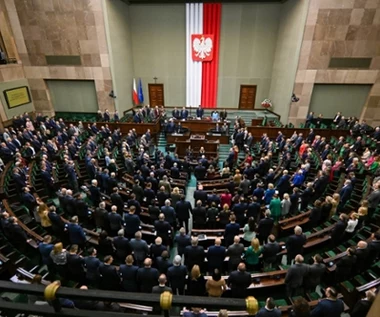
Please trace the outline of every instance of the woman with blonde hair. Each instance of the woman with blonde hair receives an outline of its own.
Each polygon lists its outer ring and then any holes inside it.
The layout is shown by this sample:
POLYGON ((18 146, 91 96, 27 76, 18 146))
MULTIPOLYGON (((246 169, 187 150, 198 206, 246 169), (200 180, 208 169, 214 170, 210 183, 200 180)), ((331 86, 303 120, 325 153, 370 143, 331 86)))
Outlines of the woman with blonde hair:
POLYGON ((332 205, 330 213, 330 218, 334 215, 336 214, 337 208, 340 202, 340 195, 338 193, 334 193, 332 197, 331 203, 332 205))
POLYGON ((39 202, 39 207, 38 205, 37 212, 39 217, 41 221, 41 226, 50 234, 52 234, 53 233, 52 228, 52 224, 49 217, 48 216, 49 210, 48 206, 44 203, 43 202, 39 202))
POLYGON ((206 290, 209 296, 212 297, 221 297, 224 292, 227 288, 225 279, 222 277, 220 271, 216 268, 212 274, 211 279, 208 279, 206 283, 206 290))
POLYGON ((240 185, 242 176, 239 169, 236 169, 235 171, 235 175, 233 177, 233 181, 236 187, 238 187, 240 185))
POLYGON ((206 293, 206 286, 205 288, 206 281, 204 277, 201 273, 200 268, 198 265, 194 265, 188 277, 187 284, 187 290, 186 295, 199 296, 204 296, 206 293))
POLYGON ((354 234, 354 233, 359 221, 359 214, 354 212, 352 212, 349 219, 347 223, 347 226, 345 230, 345 241, 346 239, 349 240, 354 234))
POLYGON ((260 270, 260 266, 259 257, 260 256, 262 252, 262 248, 258 239, 254 238, 251 242, 251 246, 247 248, 246 252, 245 253, 245 258, 248 272, 249 271, 258 271, 260 270))
POLYGON ((366 220, 367 220, 368 214, 368 200, 363 200, 361 203, 361 205, 358 210, 359 220, 358 227, 359 229, 366 220))
POLYGON ((52 259, 56 269, 60 276, 64 279, 67 277, 67 258, 68 254, 66 250, 63 247, 62 241, 54 245, 53 249, 50 254, 50 256, 52 259))
POLYGON ((177 202, 179 201, 181 197, 181 193, 180 192, 179 187, 174 187, 170 195, 171 199, 171 204, 174 208, 175 207, 177 202))
POLYGON ((227 203, 225 203, 222 210, 219 214, 219 224, 221 228, 225 228, 225 227, 229 222, 230 217, 231 213, 229 206, 227 203))

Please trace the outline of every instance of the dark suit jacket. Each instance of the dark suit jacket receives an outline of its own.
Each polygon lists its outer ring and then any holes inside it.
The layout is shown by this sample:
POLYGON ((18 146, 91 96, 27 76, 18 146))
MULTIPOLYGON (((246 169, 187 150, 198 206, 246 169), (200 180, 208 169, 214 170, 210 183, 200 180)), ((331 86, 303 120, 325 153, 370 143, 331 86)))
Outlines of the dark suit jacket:
POLYGON ((301 287, 303 284, 304 277, 308 274, 309 270, 309 267, 305 264, 294 264, 289 268, 285 278, 285 282, 289 287, 294 288, 301 287))
POLYGON ((84 231, 82 227, 77 224, 70 223, 68 226, 69 239, 71 244, 76 244, 80 245, 85 243, 86 241, 86 239, 84 231))
POLYGON ((342 188, 340 192, 340 196, 341 204, 343 205, 350 199, 352 191, 353 190, 351 185, 347 185, 347 186, 342 188))
POLYGON ((175 238, 175 242, 177 242, 177 244, 178 254, 182 256, 184 254, 185 250, 186 247, 191 245, 191 239, 189 235, 184 235, 178 234, 175 238))
POLYGON ((177 288, 181 289, 185 287, 186 280, 187 270, 186 266, 182 265, 178 265, 180 266, 172 266, 168 268, 167 275, 169 283, 170 284, 172 288, 177 288))
POLYGON ((277 242, 271 243, 264 244, 263 249, 263 253, 262 251, 263 257, 263 261, 266 263, 275 263, 277 260, 277 252, 278 254, 281 250, 280 246, 277 242))
POLYGON ((260 237, 262 237, 266 238, 271 234, 274 223, 274 220, 271 218, 264 218, 259 221, 258 227, 257 229, 260 237))
POLYGON ((86 278, 91 281, 95 281, 98 279, 99 275, 99 274, 98 270, 101 263, 99 259, 96 257, 90 256, 88 256, 84 258, 84 264, 86 268, 86 278))
POLYGON ((121 266, 120 264, 119 274, 121 278, 121 285, 123 289, 124 290, 130 292, 137 292, 138 290, 137 277, 137 272, 139 268, 136 266, 131 265, 131 266, 123 264, 121 266))
POLYGON ((204 248, 201 246, 187 246, 184 253, 185 257, 185 263, 190 270, 194 265, 198 265, 201 267, 204 261, 205 257, 204 248))
POLYGON ((251 284, 252 280, 251 276, 248 272, 232 271, 228 279, 228 285, 229 285, 231 289, 231 293, 232 297, 239 298, 245 298, 247 294, 247 289, 251 284))
POLYGON ((296 256, 298 254, 303 254, 303 246, 305 245, 306 241, 306 236, 303 234, 299 235, 295 235, 295 234, 291 236, 287 239, 286 245, 288 256, 290 256, 292 258, 296 256))
POLYGON ((160 238, 166 239, 168 238, 170 234, 169 231, 171 231, 171 227, 169 223, 167 221, 163 221, 157 220, 154 223, 154 227, 157 233, 157 236, 162 237, 160 238))
POLYGON ((73 275, 76 276, 84 276, 84 259, 77 254, 68 254, 67 257, 68 272, 73 275))
POLYGON ((317 264, 313 263, 315 264, 309 265, 309 271, 305 278, 304 283, 307 288, 313 289, 321 283, 321 279, 325 272, 326 268, 327 267, 323 264, 317 264))
MULTIPOLYGON (((207 257, 209 267, 222 269, 223 268, 223 264, 226 254, 226 248, 223 246, 215 246, 215 245, 208 248, 207 257)), ((210 274, 212 273, 211 271, 210 274)))
POLYGON ((125 228, 126 234, 133 235, 138 231, 139 231, 140 223, 140 217, 135 214, 127 214, 124 216, 125 228))
POLYGON ((206 192, 202 190, 195 190, 193 196, 196 203, 199 200, 201 200, 203 204, 207 202, 208 198, 207 192, 206 192))
POLYGON ((118 258, 123 260, 125 259, 127 255, 131 254, 131 249, 128 238, 122 237, 117 236, 119 237, 114 237, 113 242, 113 244, 116 250, 116 254, 118 258))
POLYGON ((109 290, 119 290, 120 286, 120 279, 115 266, 111 265, 108 265, 104 263, 101 263, 99 267, 100 283, 102 289, 109 290))
POLYGON ((123 225, 123 221, 121 216, 117 213, 113 213, 112 212, 108 213, 108 219, 111 230, 112 230, 116 231, 121 229, 123 225))
POLYGON ((347 223, 342 221, 343 220, 338 220, 334 228, 331 233, 331 238, 334 243, 339 243, 343 236, 346 228, 347 227, 347 223))
POLYGON ((240 234, 240 225, 237 223, 230 223, 226 225, 224 234, 224 238, 227 245, 229 245, 233 243, 233 237, 240 234))
POLYGON ((140 292, 149 293, 153 292, 152 291, 153 286, 157 285, 158 283, 159 273, 157 269, 153 268, 144 268, 146 267, 138 269, 137 274, 137 282, 139 286, 140 292))
POLYGON ((192 207, 189 201, 178 201, 175 208, 176 208, 176 213, 179 220, 183 220, 187 221, 190 217, 190 213, 192 212, 192 207))

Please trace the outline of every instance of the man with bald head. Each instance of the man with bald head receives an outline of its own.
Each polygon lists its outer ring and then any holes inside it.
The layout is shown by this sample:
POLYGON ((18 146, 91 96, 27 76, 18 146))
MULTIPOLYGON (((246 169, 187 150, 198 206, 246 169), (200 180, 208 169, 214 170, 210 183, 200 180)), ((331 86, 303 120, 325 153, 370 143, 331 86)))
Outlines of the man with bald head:
POLYGON ((231 272, 231 273, 228 279, 228 285, 231 289, 231 296, 235 298, 245 298, 247 295, 247 289, 251 284, 252 280, 251 275, 247 272, 246 271, 246 265, 243 263, 239 263, 239 264, 236 271, 231 272))
POLYGON ((229 256, 228 267, 229 272, 231 272, 236 269, 237 265, 241 262, 241 258, 244 251, 244 246, 240 241, 240 237, 235 235, 234 239, 234 243, 228 247, 227 252, 227 256, 229 256))
POLYGON ((303 263, 304 259, 302 255, 298 254, 295 258, 295 264, 291 265, 287 272, 285 279, 285 282, 287 290, 287 296, 292 297, 298 293, 302 293, 302 288, 304 277, 308 274, 309 270, 309 267, 303 263))
POLYGON ((365 270, 372 264, 367 260, 369 260, 370 250, 369 250, 367 242, 363 241, 359 241, 357 245, 356 251, 356 255, 357 259, 355 267, 356 271, 358 274, 365 270))
POLYGON ((139 286, 140 292, 148 293, 152 293, 152 290, 154 286, 158 284, 159 273, 157 269, 151 267, 152 265, 152 261, 149 257, 144 260, 144 267, 137 270, 137 283, 139 286))
POLYGON ((215 245, 208 248, 207 256, 208 264, 208 270, 209 274, 213 273, 215 269, 217 269, 221 272, 223 272, 223 265, 226 253, 226 248, 223 246, 221 246, 221 240, 222 239, 219 238, 215 239, 215 245))

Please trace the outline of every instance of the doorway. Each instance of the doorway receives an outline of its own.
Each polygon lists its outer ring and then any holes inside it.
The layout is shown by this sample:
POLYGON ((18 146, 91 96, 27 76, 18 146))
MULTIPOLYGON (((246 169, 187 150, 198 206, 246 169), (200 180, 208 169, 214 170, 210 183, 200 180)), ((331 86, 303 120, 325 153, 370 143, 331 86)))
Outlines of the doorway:
POLYGON ((257 87, 256 85, 241 85, 240 88, 239 107, 239 109, 253 110, 255 106, 256 93, 257 87))
POLYGON ((148 84, 149 98, 150 107, 152 108, 156 106, 164 106, 164 85, 162 84, 148 84))

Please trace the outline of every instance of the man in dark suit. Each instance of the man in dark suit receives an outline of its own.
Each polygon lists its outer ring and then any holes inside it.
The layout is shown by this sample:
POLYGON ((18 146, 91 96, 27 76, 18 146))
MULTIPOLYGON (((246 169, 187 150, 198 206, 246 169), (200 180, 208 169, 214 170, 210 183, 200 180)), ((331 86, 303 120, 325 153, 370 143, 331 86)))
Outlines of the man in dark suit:
POLYGON ((110 196, 112 205, 115 205, 117 208, 117 213, 121 216, 123 215, 124 205, 124 201, 119 192, 117 187, 115 187, 113 188, 113 192, 110 196))
POLYGON ((30 191, 29 187, 24 187, 22 195, 22 201, 28 209, 30 213, 32 213, 37 204, 36 201, 35 197, 30 193, 30 191))
POLYGON ((89 219, 89 209, 87 204, 83 198, 82 194, 78 193, 73 197, 75 198, 75 202, 74 202, 76 213, 78 216, 81 223, 86 224, 88 223, 89 219))
POLYGON ((200 104, 198 108, 196 111, 196 117, 202 119, 203 115, 204 115, 204 111, 202 107, 201 106, 200 104))
POLYGON ((140 230, 140 224, 141 222, 139 216, 135 214, 136 207, 132 206, 129 209, 129 213, 124 215, 125 230, 125 234, 128 239, 130 239, 134 238, 136 232, 140 230))
POLYGON ((54 246, 55 245, 51 244, 52 238, 50 235, 46 235, 43 240, 43 242, 38 245, 38 248, 41 255, 42 263, 48 267, 48 270, 51 275, 54 275, 55 271, 55 268, 51 256, 50 258, 50 254, 52 251, 54 246))
POLYGON ((314 263, 310 265, 309 266, 309 271, 307 275, 305 276, 304 281, 304 287, 306 291, 311 292, 315 292, 316 287, 321 283, 321 280, 326 270, 326 267, 324 263, 323 265, 323 258, 318 254, 317 254, 313 257, 314 263))
POLYGON ((208 198, 207 192, 204 191, 202 185, 198 185, 198 189, 194 191, 193 197, 195 201, 201 200, 199 201, 201 201, 203 205, 207 202, 208 198))
POLYGON ((306 118, 305 127, 306 128, 308 128, 312 122, 312 121, 314 118, 314 112, 310 112, 307 116, 306 118))
POLYGON ((190 272, 194 265, 199 265, 197 266, 202 267, 204 262, 205 256, 204 248, 202 246, 198 246, 198 239, 197 237, 193 237, 191 241, 191 246, 187 246, 184 253, 185 259, 185 264, 190 272))
POLYGON ((191 238, 190 236, 186 234, 186 232, 185 228, 181 227, 179 231, 179 235, 178 233, 173 241, 177 243, 178 255, 182 257, 185 251, 185 249, 186 247, 191 245, 191 238))
POLYGON ((178 164, 176 163, 174 163, 170 170, 170 176, 175 179, 179 179, 180 177, 180 171, 178 167, 178 164))
POLYGON ((173 266, 169 267, 167 273, 168 280, 173 292, 173 295, 183 295, 186 282, 187 269, 185 265, 181 265, 181 256, 177 255, 176 257, 175 255, 173 262, 173 266))
POLYGON ((338 124, 340 121, 342 117, 341 112, 337 112, 333 119, 333 122, 336 124, 338 124))
POLYGON ((244 246, 240 241, 240 237, 235 235, 234 239, 234 243, 228 247, 227 252, 227 256, 229 257, 228 266, 228 271, 231 272, 235 270, 241 261, 242 254, 244 253, 244 246))
POLYGON ((202 206, 202 202, 201 200, 197 200, 196 202, 196 206, 193 210, 192 212, 193 218, 193 228, 196 229, 200 229, 205 228, 206 220, 206 211, 205 207, 202 206))
POLYGON ((331 233, 331 239, 334 245, 339 245, 339 244, 342 240, 344 236, 346 227, 347 227, 348 216, 346 214, 342 213, 341 215, 340 213, 339 219, 336 223, 331 233))
POLYGON ((131 248, 128 239, 124 237, 124 230, 122 229, 118 231, 118 236, 113 238, 113 244, 116 250, 115 253, 116 257, 121 261, 124 261, 127 256, 127 255, 131 254, 131 248))
POLYGON ((262 255, 263 253, 263 258, 264 266, 271 269, 272 265, 275 265, 277 261, 277 254, 281 251, 281 247, 280 246, 276 241, 276 240, 275 236, 271 234, 268 238, 269 243, 264 244, 262 255))
POLYGON ((195 176, 197 180, 203 180, 205 177, 207 171, 205 165, 204 167, 200 161, 196 167, 195 166, 194 172, 194 176, 195 176))
POLYGON ((172 117, 176 119, 180 119, 180 113, 178 109, 177 108, 176 106, 172 112, 172 117))
POLYGON ((90 194, 90 198, 94 206, 98 206, 101 200, 101 194, 99 186, 98 188, 98 183, 96 179, 94 179, 91 181, 91 185, 89 188, 90 194))
POLYGON ((71 244, 77 244, 82 250, 85 248, 86 238, 83 228, 78 224, 78 217, 74 215, 71 219, 69 225, 68 223, 68 228, 69 240, 71 244))
POLYGON ((339 193, 340 195, 340 208, 343 208, 346 203, 350 198, 353 190, 352 185, 350 180, 346 180, 343 187, 342 188, 339 193))
POLYGON ((366 241, 359 241, 357 244, 356 252, 357 262, 355 266, 356 272, 359 274, 368 268, 371 264, 368 260, 369 258, 369 254, 370 250, 366 241))
POLYGON ((111 208, 111 212, 108 213, 108 221, 110 229, 110 232, 109 232, 111 236, 116 236, 118 231, 123 228, 123 220, 121 216, 117 212, 117 206, 113 205, 111 208))
POLYGON ((88 249, 88 254, 90 255, 84 258, 84 263, 86 270, 86 276, 87 284, 96 287, 98 286, 99 273, 98 270, 101 264, 101 262, 97 257, 97 250, 92 247, 88 249))
POLYGON ((314 198, 318 200, 325 190, 328 184, 329 180, 329 179, 325 172, 322 172, 322 175, 315 181, 313 186, 314 188, 314 198))
POLYGON ((108 218, 107 220, 108 214, 106 209, 106 205, 105 202, 100 202, 98 207, 95 210, 93 214, 95 225, 98 228, 105 229, 107 232, 109 226, 108 225, 108 218))
POLYGON ((159 273, 157 269, 151 267, 152 265, 152 261, 149 257, 144 260, 144 267, 139 269, 138 268, 136 279, 137 279, 137 283, 139 286, 140 292, 147 293, 152 293, 152 290, 153 286, 157 285, 158 281, 159 273))
POLYGON ((172 228, 168 222, 166 220, 165 222, 165 217, 163 213, 161 213, 156 221, 154 222, 154 226, 156 233, 157 236, 162 238, 163 243, 164 245, 168 245, 169 243, 169 238, 171 235, 172 228))
POLYGON ((171 226, 172 227, 174 228, 176 224, 176 213, 173 207, 171 207, 171 203, 169 199, 166 199, 165 202, 165 206, 163 206, 161 207, 161 211, 164 215, 167 222, 168 221, 171 226))
POLYGON ((290 265, 292 260, 294 259, 296 255, 300 254, 301 256, 303 253, 303 247, 306 243, 306 236, 302 233, 302 229, 300 226, 296 226, 294 230, 295 235, 291 235, 288 239, 286 243, 287 255, 287 264, 290 265))
POLYGON ((313 309, 310 316, 313 317, 332 317, 341 316, 341 315, 344 311, 344 305, 343 301, 337 298, 338 294, 338 293, 334 288, 330 287, 328 287, 325 292, 327 298, 319 301, 317 306, 313 309))
POLYGON ((120 279, 115 266, 112 265, 113 261, 113 257, 109 255, 108 255, 104 257, 104 263, 101 263, 99 267, 100 283, 100 285, 101 289, 113 291, 118 291, 120 288, 120 279))
POLYGON ((187 120, 189 112, 188 111, 184 106, 183 109, 181 111, 181 119, 183 120, 187 120))
POLYGON ((54 206, 50 206, 49 209, 48 217, 50 220, 52 224, 53 233, 59 237, 62 237, 64 229, 64 225, 63 221, 60 216, 56 213, 56 207, 54 206))
POLYGON ((19 170, 18 168, 14 168, 13 171, 13 175, 12 175, 14 183, 15 183, 16 191, 20 194, 22 193, 22 189, 26 187, 26 182, 25 180, 19 172, 19 170))
POLYGON ((287 290, 287 294, 290 298, 297 294, 302 293, 302 289, 304 278, 308 273, 309 271, 309 267, 303 263, 304 259, 302 255, 297 255, 295 258, 295 264, 294 264, 289 268, 285 278, 285 282, 287 290))
POLYGON ((267 243, 267 240, 272 231, 274 223, 274 220, 270 217, 271 215, 271 213, 269 209, 265 211, 265 218, 261 219, 258 224, 257 230, 258 234, 258 240, 259 238, 261 244, 265 244, 266 241, 267 243))
POLYGON ((221 246, 221 240, 222 239, 219 238, 215 239, 215 245, 208 248, 207 256, 208 264, 208 271, 210 275, 213 274, 214 270, 217 269, 221 272, 222 270, 223 272, 223 265, 226 254, 226 248, 223 246, 221 246))
POLYGON ((226 225, 224 234, 224 238, 225 246, 227 247, 233 243, 234 239, 234 237, 239 235, 240 233, 240 226, 237 222, 236 224, 236 216, 233 214, 231 214, 230 219, 230 223, 226 225))
POLYGON ((138 290, 137 278, 137 274, 139 267, 134 265, 133 264, 134 260, 132 255, 128 255, 125 260, 125 264, 121 264, 119 269, 119 273, 121 280, 121 285, 123 290, 129 292, 137 292, 138 290))
POLYGON ((176 213, 180 227, 184 225, 186 232, 189 232, 189 221, 192 210, 192 207, 189 201, 185 201, 185 195, 181 195, 180 201, 178 201, 175 207, 176 213))
POLYGON ((366 297, 362 299, 359 300, 355 305, 350 313, 350 317, 358 317, 367 316, 368 313, 375 299, 376 295, 375 291, 369 290, 365 292, 366 297))
POLYGON ((68 272, 71 280, 78 282, 80 284, 84 284, 85 282, 84 261, 83 257, 77 254, 78 252, 78 245, 71 245, 68 256, 67 257, 67 262, 68 272))
POLYGON ((240 263, 238 266, 237 271, 235 271, 231 272, 230 276, 229 276, 227 284, 231 289, 231 296, 235 298, 245 298, 247 295, 247 288, 251 285, 252 281, 251 275, 247 272, 246 271, 246 267, 244 263, 240 263))
POLYGON ((368 263, 372 263, 377 259, 379 258, 380 252, 380 231, 376 231, 378 232, 372 234, 372 236, 371 236, 373 240, 369 242, 368 247, 370 251, 369 254, 368 263))
POLYGON ((373 185, 373 191, 371 192, 367 198, 368 202, 368 217, 371 218, 377 207, 380 203, 380 186, 378 183, 373 185))

